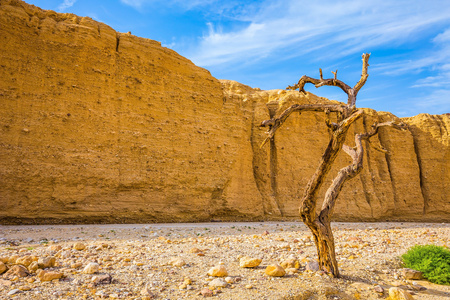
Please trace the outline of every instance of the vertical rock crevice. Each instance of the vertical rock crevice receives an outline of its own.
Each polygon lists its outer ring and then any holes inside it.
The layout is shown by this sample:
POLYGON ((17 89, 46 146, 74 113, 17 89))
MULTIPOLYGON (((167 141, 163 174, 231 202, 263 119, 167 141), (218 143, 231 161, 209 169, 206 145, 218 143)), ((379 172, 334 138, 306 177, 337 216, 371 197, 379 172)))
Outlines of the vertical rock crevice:
MULTIPOLYGON (((371 198, 369 193, 368 190, 366 179, 363 173, 360 174, 361 182, 363 187, 365 199, 371 209, 371 214, 373 218, 373 209, 371 205, 371 198)), ((371 141, 368 140, 364 141, 366 160, 368 167, 368 169, 369 175, 372 169, 370 158, 370 150, 369 152, 370 146, 370 142, 371 141)), ((366 122, 366 116, 362 116, 364 117, 362 119, 364 132, 369 132, 366 122)), ((369 180, 371 180, 372 176, 371 175, 369 180)), ((372 184, 373 184, 373 180, 372 180, 372 184)))
POLYGON ((116 36, 116 52, 119 52, 120 38, 120 33, 117 33, 116 36))
POLYGON ((270 184, 272 193, 271 197, 272 196, 276 203, 280 212, 281 216, 285 216, 284 215, 283 211, 278 202, 278 192, 277 171, 278 167, 277 148, 275 142, 275 138, 274 138, 270 140, 270 184))
MULTIPOLYGON (((390 153, 391 149, 386 145, 389 145, 389 136, 386 136, 386 134, 384 130, 380 130, 380 131, 378 135, 381 147, 388 150, 385 154, 385 159, 391 185, 393 196, 394 208, 398 208, 399 206, 399 199, 397 190, 396 185, 396 180, 394 175, 393 174, 393 165, 391 155, 390 153)), ((395 211, 394 213, 390 215, 391 216, 392 216, 396 215, 395 211)))
MULTIPOLYGON (((263 191, 264 180, 259 173, 259 167, 257 159, 258 155, 257 151, 259 150, 258 144, 255 140, 255 122, 257 122, 255 117, 256 111, 256 103, 254 100, 252 103, 252 115, 250 137, 250 142, 252 149, 252 162, 253 178, 255 182, 258 191, 262 200, 263 214, 266 215, 268 214, 270 210, 267 206, 266 198, 263 191)), ((226 98, 224 95, 223 101, 226 102, 226 98)))
MULTIPOLYGON (((275 138, 271 138, 269 148, 270 153, 269 160, 270 179, 271 195, 272 201, 276 206, 279 213, 282 217, 285 215, 282 206, 279 202, 278 193, 278 177, 277 179, 278 171, 278 163, 277 150, 277 146, 275 142, 275 138)), ((278 101, 274 100, 266 104, 269 112, 269 117, 272 118, 276 114, 278 107, 278 101)))
POLYGON ((283 215, 276 197, 274 195, 273 189, 278 190, 277 185, 277 178, 273 171, 274 167, 276 173, 277 164, 273 162, 271 151, 269 147, 260 148, 263 137, 255 129, 259 126, 262 114, 266 119, 266 113, 262 113, 264 100, 254 98, 252 108, 253 113, 252 116, 252 124, 250 141, 252 146, 252 153, 253 157, 252 159, 253 177, 259 194, 261 198, 264 216, 273 217, 279 217, 283 215))
POLYGON ((428 194, 424 185, 424 177, 422 165, 422 161, 418 144, 417 137, 414 135, 413 130, 411 130, 410 126, 408 126, 408 130, 409 130, 413 139, 414 150, 417 161, 417 162, 419 169, 419 184, 420 186, 423 199, 423 215, 426 215, 427 212, 429 207, 429 198, 428 194))

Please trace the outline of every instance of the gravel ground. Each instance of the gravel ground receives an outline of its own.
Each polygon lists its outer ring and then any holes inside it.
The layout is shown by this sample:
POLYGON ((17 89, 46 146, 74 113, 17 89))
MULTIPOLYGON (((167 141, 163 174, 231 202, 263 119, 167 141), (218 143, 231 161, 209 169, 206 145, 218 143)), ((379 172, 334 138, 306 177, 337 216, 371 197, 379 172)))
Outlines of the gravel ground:
POLYGON ((333 223, 338 261, 342 277, 330 278, 327 274, 315 270, 316 250, 309 230, 300 222, 259 222, 252 223, 139 224, 79 225, 0 226, 0 260, 8 270, 3 272, 0 265, 0 299, 202 299, 208 296, 217 299, 387 299, 389 287, 398 287, 411 293, 414 299, 450 299, 450 286, 432 284, 424 280, 409 281, 403 277, 401 264, 398 257, 415 244, 432 244, 450 247, 450 224, 398 223, 333 223), (287 271, 283 277, 273 277, 266 274, 266 267, 275 264, 283 265, 287 271), (252 268, 240 268, 241 257, 263 260, 259 266, 252 268), (210 268, 223 266, 228 274, 223 277, 214 277, 207 274, 210 268))

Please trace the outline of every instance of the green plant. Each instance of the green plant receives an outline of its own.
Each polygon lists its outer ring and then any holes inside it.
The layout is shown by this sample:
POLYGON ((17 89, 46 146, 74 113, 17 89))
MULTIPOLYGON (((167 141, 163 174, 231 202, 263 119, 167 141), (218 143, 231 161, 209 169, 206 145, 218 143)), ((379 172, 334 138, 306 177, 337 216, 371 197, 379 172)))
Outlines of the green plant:
POLYGON ((432 245, 416 245, 411 248, 401 257, 406 266, 406 267, 423 272, 424 277, 431 282, 439 284, 450 284, 450 250, 443 247, 432 245))

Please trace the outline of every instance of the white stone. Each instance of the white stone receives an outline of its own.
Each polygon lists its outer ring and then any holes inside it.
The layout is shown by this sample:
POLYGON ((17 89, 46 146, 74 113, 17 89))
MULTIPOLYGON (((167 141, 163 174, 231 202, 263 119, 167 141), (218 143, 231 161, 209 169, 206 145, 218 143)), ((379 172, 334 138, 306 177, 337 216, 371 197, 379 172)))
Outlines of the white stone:
POLYGON ((229 284, 226 281, 220 278, 217 278, 213 280, 209 283, 209 286, 216 287, 225 287, 229 284))
POLYGON ((99 270, 99 264, 92 262, 87 265, 86 266, 83 271, 83 273, 88 274, 93 274, 98 272, 99 270))

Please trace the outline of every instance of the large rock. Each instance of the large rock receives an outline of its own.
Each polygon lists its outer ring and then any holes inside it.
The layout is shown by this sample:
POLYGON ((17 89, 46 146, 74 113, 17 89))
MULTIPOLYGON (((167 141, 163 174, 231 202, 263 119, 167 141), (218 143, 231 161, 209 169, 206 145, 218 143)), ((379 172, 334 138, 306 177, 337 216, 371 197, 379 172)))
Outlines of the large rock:
POLYGON ((41 282, 47 281, 51 281, 55 279, 59 279, 63 277, 63 273, 55 271, 38 270, 37 275, 41 282))
POLYGON ((100 268, 99 264, 97 263, 91 262, 87 264, 83 270, 83 273, 88 274, 93 274, 98 272, 100 268))
POLYGON ((56 264, 56 258, 54 257, 41 257, 40 259, 39 257, 38 264, 39 268, 47 268, 54 267, 56 264))
POLYGON ((422 272, 408 268, 404 268, 403 270, 402 268, 402 273, 405 278, 405 279, 410 280, 419 280, 423 279, 423 272, 422 272))
POLYGON ((414 298, 406 291, 400 288, 396 287, 391 287, 389 290, 389 300, 414 300, 414 298))
POLYGON ((5 278, 12 278, 16 277, 16 276, 20 278, 25 277, 29 275, 27 268, 22 265, 13 265, 13 266, 9 268, 3 276, 5 278))
POLYGON ((7 269, 6 265, 2 262, 0 262, 0 274, 4 273, 7 269))
POLYGON ((273 264, 266 267, 265 272, 265 274, 274 277, 281 277, 285 276, 286 272, 284 268, 277 264, 273 264))
MULTIPOLYGON (((328 142, 328 133, 323 114, 310 112, 292 115, 279 130, 275 139, 261 149, 260 145, 266 136, 259 124, 293 104, 330 103, 314 94, 280 90, 262 91, 231 81, 219 81, 207 71, 155 41, 117 32, 108 26, 88 18, 42 10, 19 0, 0 0, 0 129, 0 223, 115 222, 188 221, 273 219, 283 217, 298 217, 298 195, 302 194, 328 142)), ((336 220, 366 221, 387 220, 449 220, 450 154, 449 115, 433 116, 426 114, 403 119, 409 130, 401 131, 383 128, 371 144, 380 144, 389 151, 385 154, 366 145, 363 172, 345 185, 334 209, 336 220)), ((347 144, 353 145, 353 134, 368 130, 372 123, 395 119, 394 115, 366 109, 366 116, 360 119, 349 132, 347 144)), ((341 152, 329 174, 334 174, 349 163, 349 157, 341 152)), ((333 180, 330 175, 318 197, 323 197, 326 188, 333 180)))
POLYGON ((206 273, 210 276, 217 277, 225 277, 228 275, 228 271, 226 270, 225 266, 221 265, 217 265, 217 266, 210 268, 210 270, 206 273))
POLYGON ((86 250, 86 245, 84 243, 80 242, 77 242, 73 244, 73 249, 80 251, 84 250, 85 248, 86 250))
POLYGON ((262 261, 263 260, 259 258, 255 258, 247 257, 248 256, 240 258, 240 262, 239 263, 240 267, 245 268, 252 268, 256 267, 260 265, 262 261))
POLYGON ((26 256, 24 256, 17 259, 15 263, 18 264, 22 265, 26 267, 27 267, 34 261, 32 256, 28 255, 26 256))

